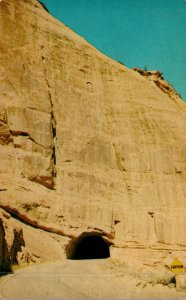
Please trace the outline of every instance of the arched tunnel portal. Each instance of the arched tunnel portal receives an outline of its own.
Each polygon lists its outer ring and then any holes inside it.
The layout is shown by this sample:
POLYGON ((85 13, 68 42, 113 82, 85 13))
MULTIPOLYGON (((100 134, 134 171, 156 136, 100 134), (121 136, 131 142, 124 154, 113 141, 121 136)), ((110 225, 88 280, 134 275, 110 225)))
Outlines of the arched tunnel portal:
POLYGON ((99 259, 106 258, 110 257, 109 242, 108 242, 104 239, 103 239, 101 235, 96 233, 83 233, 78 237, 72 240, 67 247, 66 252, 67 258, 70 259, 76 260, 85 259, 99 259))

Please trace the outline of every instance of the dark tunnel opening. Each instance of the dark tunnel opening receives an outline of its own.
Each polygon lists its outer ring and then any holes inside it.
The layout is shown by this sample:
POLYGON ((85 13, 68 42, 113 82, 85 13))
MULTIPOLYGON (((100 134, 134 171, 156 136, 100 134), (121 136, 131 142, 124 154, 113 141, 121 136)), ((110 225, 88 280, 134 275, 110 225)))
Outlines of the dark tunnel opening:
POLYGON ((72 241, 67 249, 67 258, 70 259, 76 260, 91 259, 101 259, 110 257, 110 254, 109 245, 101 236, 97 235, 93 234, 95 235, 83 235, 77 238, 76 240, 72 241))

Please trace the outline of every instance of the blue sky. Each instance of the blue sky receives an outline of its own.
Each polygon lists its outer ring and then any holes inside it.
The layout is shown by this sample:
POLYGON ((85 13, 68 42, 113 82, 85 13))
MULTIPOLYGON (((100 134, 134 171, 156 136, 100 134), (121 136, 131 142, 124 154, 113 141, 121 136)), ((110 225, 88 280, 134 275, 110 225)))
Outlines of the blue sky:
POLYGON ((186 0, 42 0, 49 10, 51 14, 68 26, 105 54, 114 59, 122 62, 127 66, 131 68, 136 67, 160 70, 164 75, 165 79, 169 81, 185 101, 186 99, 186 0))

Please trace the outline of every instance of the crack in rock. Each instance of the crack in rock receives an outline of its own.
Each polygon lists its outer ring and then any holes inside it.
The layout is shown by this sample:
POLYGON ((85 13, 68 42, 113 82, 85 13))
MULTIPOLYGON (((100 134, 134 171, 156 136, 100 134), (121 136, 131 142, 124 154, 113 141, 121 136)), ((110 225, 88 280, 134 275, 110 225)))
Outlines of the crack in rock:
POLYGON ((56 121, 54 113, 52 97, 51 90, 50 92, 51 88, 49 81, 46 68, 45 69, 44 60, 45 59, 42 55, 41 57, 43 66, 43 70, 46 83, 48 89, 48 93, 51 110, 50 114, 51 116, 51 125, 52 143, 53 143, 52 148, 51 161, 52 177, 56 177, 57 176, 56 165, 56 147, 55 143, 56 137, 56 121))

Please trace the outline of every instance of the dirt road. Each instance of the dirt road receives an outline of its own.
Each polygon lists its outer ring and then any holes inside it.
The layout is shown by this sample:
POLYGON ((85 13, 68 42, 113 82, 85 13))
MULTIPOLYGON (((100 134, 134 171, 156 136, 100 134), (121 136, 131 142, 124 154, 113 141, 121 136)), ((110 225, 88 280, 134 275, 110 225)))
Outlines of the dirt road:
POLYGON ((144 286, 139 284, 136 279, 126 275, 120 276, 112 272, 108 272, 104 270, 104 264, 106 260, 67 260, 63 262, 59 262, 34 266, 19 270, 12 274, 0 278, 0 298, 37 298, 41 299, 45 298, 55 299, 53 298, 64 299, 117 299, 142 298, 150 298, 148 297, 159 298, 171 297, 177 299, 183 295, 177 293, 175 289, 171 289, 165 286, 160 285, 152 286, 144 286))

